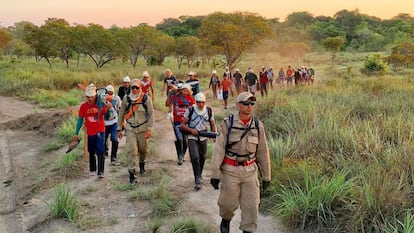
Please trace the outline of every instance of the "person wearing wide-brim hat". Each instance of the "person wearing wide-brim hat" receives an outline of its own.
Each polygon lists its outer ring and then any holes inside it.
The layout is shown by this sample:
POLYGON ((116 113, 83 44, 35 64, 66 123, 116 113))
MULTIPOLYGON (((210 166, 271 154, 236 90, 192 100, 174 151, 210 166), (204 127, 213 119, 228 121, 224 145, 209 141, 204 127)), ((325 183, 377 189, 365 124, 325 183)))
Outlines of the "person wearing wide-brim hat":
POLYGON ((87 132, 87 136, 89 159, 89 175, 94 176, 97 171, 98 178, 104 178, 104 163, 105 159, 104 154, 105 129, 104 116, 112 105, 109 101, 105 103, 102 108, 98 107, 97 101, 97 97, 96 86, 92 83, 87 86, 85 91, 86 101, 81 105, 79 110, 77 123, 75 131, 75 135, 73 137, 73 141, 79 140, 79 137, 78 137, 80 129, 84 123, 87 132))

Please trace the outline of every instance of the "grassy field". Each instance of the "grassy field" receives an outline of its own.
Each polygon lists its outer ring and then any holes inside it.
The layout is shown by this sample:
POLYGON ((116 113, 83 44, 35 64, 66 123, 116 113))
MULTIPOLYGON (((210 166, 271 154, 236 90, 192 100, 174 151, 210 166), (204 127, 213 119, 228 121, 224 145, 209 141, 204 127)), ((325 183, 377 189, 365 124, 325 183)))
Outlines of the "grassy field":
MULTIPOLYGON (((337 56, 335 67, 330 66, 329 54, 308 54, 299 61, 293 61, 280 57, 276 54, 260 54, 250 53, 243 61, 238 68, 244 73, 250 65, 257 72, 260 66, 272 66, 276 72, 279 67, 307 65, 315 67, 317 74, 315 85, 278 89, 265 98, 259 98, 257 116, 265 123, 271 152, 273 176, 271 188, 264 199, 262 209, 282 218, 288 227, 322 232, 411 232, 414 227, 414 215, 410 214, 414 206, 413 196, 414 190, 414 146, 413 142, 414 102, 414 70, 408 69, 382 77, 363 77, 359 71, 367 54, 356 54, 342 53, 337 56)), ((128 75, 132 78, 139 78, 143 70, 148 70, 155 83, 157 93, 155 107, 164 111, 164 98, 158 98, 162 85, 163 72, 167 68, 171 68, 177 77, 184 80, 188 71, 195 70, 201 82, 202 90, 207 88, 212 67, 207 63, 193 69, 183 68, 179 70, 174 59, 168 59, 163 67, 146 67, 142 59, 135 69, 128 64, 114 62, 98 70, 92 64, 82 60, 78 68, 73 60, 68 70, 60 61, 55 61, 51 69, 45 61, 37 62, 33 59, 12 63, 8 60, 0 61, 0 94, 11 95, 33 101, 44 107, 63 107, 76 105, 83 101, 83 93, 75 88, 77 83, 95 82, 100 87, 111 83, 117 88, 121 83, 124 76, 128 75)), ((222 118, 226 114, 218 112, 216 115, 222 118)), ((220 73, 224 67, 215 67, 220 73)))

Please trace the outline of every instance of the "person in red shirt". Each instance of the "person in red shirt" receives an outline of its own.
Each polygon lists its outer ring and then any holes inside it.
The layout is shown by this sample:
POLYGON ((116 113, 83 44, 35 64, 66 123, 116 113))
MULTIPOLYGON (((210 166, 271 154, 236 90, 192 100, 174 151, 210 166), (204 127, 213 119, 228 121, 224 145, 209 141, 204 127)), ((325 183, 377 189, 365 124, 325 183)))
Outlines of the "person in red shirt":
POLYGON ((224 72, 222 83, 221 81, 221 86, 223 94, 224 108, 225 109, 227 109, 227 101, 229 94, 229 93, 231 86, 231 81, 229 79, 227 74, 225 73, 224 72))
POLYGON ((178 165, 182 165, 187 148, 187 139, 180 129, 181 127, 181 122, 183 121, 186 110, 195 104, 195 101, 191 94, 191 86, 187 84, 178 83, 176 93, 172 95, 167 100, 167 105, 169 108, 169 113, 167 117, 168 119, 172 118, 172 122, 176 138, 175 145, 178 159, 177 162, 178 165))
POLYGON ((261 96, 263 97, 265 94, 267 97, 267 88, 269 80, 267 71, 266 70, 264 66, 262 66, 259 74, 260 80, 260 88, 261 96))
POLYGON ((107 112, 112 106, 111 102, 104 99, 102 105, 98 102, 97 98, 102 98, 97 96, 96 87, 93 83, 88 85, 85 91, 86 98, 87 100, 80 107, 78 115, 78 119, 75 131, 75 135, 73 137, 73 141, 79 140, 79 132, 82 125, 83 121, 87 132, 87 136, 89 159, 89 165, 90 175, 94 176, 97 170, 99 179, 104 177, 104 165, 105 157, 104 159, 105 145, 104 147, 105 139, 105 129, 104 116, 107 112), (96 160, 95 153, 97 157, 97 162, 96 160))
POLYGON ((143 74, 143 76, 141 80, 141 85, 142 91, 145 95, 146 94, 151 97, 153 103, 154 99, 154 92, 153 83, 149 76, 149 75, 148 71, 144 71, 143 74))

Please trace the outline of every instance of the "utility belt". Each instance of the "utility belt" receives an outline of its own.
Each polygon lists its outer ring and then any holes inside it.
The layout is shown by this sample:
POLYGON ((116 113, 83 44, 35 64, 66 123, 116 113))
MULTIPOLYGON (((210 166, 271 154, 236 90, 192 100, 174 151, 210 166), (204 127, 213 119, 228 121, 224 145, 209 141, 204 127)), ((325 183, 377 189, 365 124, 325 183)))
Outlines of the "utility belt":
POLYGON ((126 121, 130 126, 132 128, 137 128, 148 122, 148 120, 144 121, 144 122, 137 125, 130 122, 126 121))
POLYGON ((224 157, 223 163, 224 162, 226 164, 234 166, 249 166, 255 163, 255 159, 249 160, 240 161, 231 159, 227 157, 224 157))

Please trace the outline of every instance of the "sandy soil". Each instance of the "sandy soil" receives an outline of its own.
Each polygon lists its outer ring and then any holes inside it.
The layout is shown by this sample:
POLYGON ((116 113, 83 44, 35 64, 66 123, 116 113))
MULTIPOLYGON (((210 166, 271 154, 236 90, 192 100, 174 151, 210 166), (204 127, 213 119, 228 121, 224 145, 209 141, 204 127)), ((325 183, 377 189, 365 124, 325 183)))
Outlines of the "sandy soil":
MULTIPOLYGON (((60 124, 70 114, 69 110, 50 111, 40 110, 28 103, 7 97, 0 97, 0 160, 0 176, 2 183, 0 187, 0 233, 41 232, 90 232, 94 233, 111 232, 149 232, 147 227, 150 211, 149 203, 145 201, 129 201, 128 193, 115 190, 114 183, 128 183, 126 163, 116 167, 110 166, 107 159, 105 166, 105 179, 100 179, 88 176, 87 162, 83 161, 78 168, 63 174, 53 170, 53 162, 64 155, 67 148, 62 148, 51 153, 44 152, 43 147, 53 136, 54 128, 60 124), (63 178, 79 199, 82 206, 82 215, 87 221, 79 226, 62 219, 50 218, 50 211, 48 205, 53 197, 55 185, 61 182, 63 178)), ((157 111, 155 128, 151 145, 151 154, 146 166, 148 174, 144 177, 139 177, 139 185, 149 185, 151 174, 162 168, 168 170, 172 178, 169 184, 169 190, 175 195, 179 195, 183 200, 180 206, 179 214, 199 218, 215 227, 219 233, 218 226, 221 220, 218 214, 217 200, 219 192, 209 185, 210 175, 210 165, 208 159, 203 176, 203 188, 199 191, 194 190, 192 168, 187 154, 186 162, 181 166, 176 165, 176 155, 173 140, 173 134, 170 124, 162 112, 157 111)), ((280 233, 285 232, 276 219, 260 214, 257 233, 280 233)), ((239 232, 240 214, 239 210, 232 222, 232 233, 239 232)), ((121 140, 119 155, 125 148, 125 141, 121 140)), ((82 156, 82 148, 76 148, 77 152, 82 156)), ((161 228, 159 232, 168 232, 161 228)))

